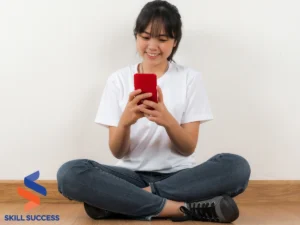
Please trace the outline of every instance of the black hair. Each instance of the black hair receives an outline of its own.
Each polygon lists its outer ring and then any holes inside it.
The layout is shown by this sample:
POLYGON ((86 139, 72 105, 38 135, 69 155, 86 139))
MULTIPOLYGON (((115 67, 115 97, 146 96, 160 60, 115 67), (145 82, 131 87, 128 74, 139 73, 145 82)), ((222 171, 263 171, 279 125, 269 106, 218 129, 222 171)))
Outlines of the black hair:
POLYGON ((182 36, 182 32, 181 28, 182 26, 181 17, 178 10, 176 6, 173 5, 166 1, 160 0, 153 0, 155 1, 148 2, 142 9, 136 20, 134 31, 134 35, 136 39, 138 34, 143 33, 147 27, 151 23, 152 25, 150 33, 151 37, 158 37, 163 27, 167 36, 174 39, 176 43, 175 48, 174 46, 171 55, 166 59, 169 61, 174 61, 173 57, 177 50, 182 36))

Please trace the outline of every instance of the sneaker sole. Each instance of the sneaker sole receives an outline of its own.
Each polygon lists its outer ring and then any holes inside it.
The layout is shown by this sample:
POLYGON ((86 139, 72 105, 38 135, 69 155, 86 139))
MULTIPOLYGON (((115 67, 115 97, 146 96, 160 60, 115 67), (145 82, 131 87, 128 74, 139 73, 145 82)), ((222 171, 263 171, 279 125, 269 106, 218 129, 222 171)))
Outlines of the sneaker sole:
POLYGON ((239 216, 239 210, 235 202, 231 197, 224 195, 223 198, 220 203, 220 208, 223 218, 219 222, 230 223, 236 220, 239 216), (227 216, 230 215, 229 217, 227 216))
POLYGON ((90 205, 86 203, 84 203, 84 207, 85 211, 89 217, 90 217, 95 220, 104 219, 109 217, 110 215, 109 211, 107 214, 104 210, 103 210, 90 205))

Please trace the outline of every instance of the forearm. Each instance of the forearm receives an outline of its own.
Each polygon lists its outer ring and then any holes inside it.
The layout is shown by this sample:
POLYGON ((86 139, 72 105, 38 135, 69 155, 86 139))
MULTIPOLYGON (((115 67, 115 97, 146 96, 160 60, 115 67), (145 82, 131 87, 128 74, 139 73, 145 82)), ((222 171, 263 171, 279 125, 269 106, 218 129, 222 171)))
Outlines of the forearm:
POLYGON ((185 131, 183 127, 181 127, 177 121, 173 118, 169 124, 165 126, 165 128, 167 132, 169 137, 175 146, 176 146, 179 153, 185 156, 187 156, 191 155, 194 151, 196 147, 196 142, 195 144, 192 138, 189 134, 189 133, 185 131))
POLYGON ((122 158, 128 153, 130 145, 130 126, 124 126, 119 124, 117 128, 115 129, 113 135, 112 133, 111 138, 109 142, 109 146, 112 153, 116 158, 120 159, 122 158))

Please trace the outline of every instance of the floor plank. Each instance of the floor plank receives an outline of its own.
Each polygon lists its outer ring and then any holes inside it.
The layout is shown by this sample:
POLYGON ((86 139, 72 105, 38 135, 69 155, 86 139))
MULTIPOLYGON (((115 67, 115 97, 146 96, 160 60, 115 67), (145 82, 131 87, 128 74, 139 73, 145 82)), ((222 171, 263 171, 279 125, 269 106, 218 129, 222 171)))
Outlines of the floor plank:
MULTIPOLYGON (((44 224, 49 222, 34 221, 36 222, 28 221, 4 221, 4 215, 23 215, 24 218, 27 215, 60 215, 60 221, 51 221, 51 224, 64 225, 142 225, 174 225, 173 221, 157 218, 151 221, 127 220, 112 219, 104 220, 91 220, 85 213, 82 204, 57 204, 45 203, 27 213, 24 212, 24 204, 16 203, 0 203, 0 224, 19 225, 20 223, 31 224, 44 224)), ((239 204, 240 216, 233 224, 237 225, 300 225, 300 203, 291 203, 283 204, 259 203, 257 204, 239 204)), ((183 223, 186 225, 195 225, 200 223, 197 221, 188 221, 183 223)), ((220 223, 200 222, 204 225, 215 225, 220 223)))
MULTIPOLYGON (((233 224, 242 225, 250 224, 261 225, 300 225, 300 218, 288 210, 286 205, 283 205, 277 204, 264 203, 266 204, 247 204, 239 205, 240 213, 240 217, 233 224)), ((299 207, 299 204, 295 204, 291 207, 295 210, 299 207)))

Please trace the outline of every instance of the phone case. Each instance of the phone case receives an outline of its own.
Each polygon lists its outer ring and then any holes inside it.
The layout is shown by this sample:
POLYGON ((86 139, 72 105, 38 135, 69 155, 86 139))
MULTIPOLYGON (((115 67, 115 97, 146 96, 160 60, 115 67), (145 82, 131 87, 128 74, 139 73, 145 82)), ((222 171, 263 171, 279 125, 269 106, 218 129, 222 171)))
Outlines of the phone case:
MULTIPOLYGON (((144 74, 136 73, 138 74, 134 74, 134 86, 135 90, 140 89, 143 91, 140 93, 144 93, 151 92, 152 94, 152 96, 148 98, 145 99, 152 101, 153 101, 157 103, 158 102, 157 97, 157 88, 156 90, 157 82, 157 76, 154 74, 144 74)), ((138 104, 138 105, 142 104, 141 100, 138 104)))

